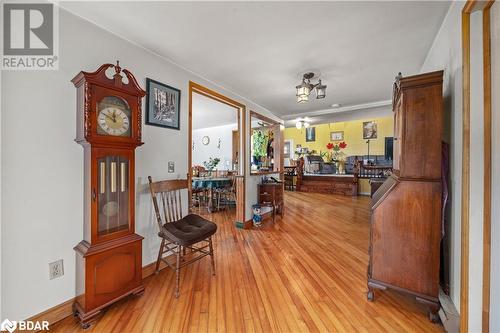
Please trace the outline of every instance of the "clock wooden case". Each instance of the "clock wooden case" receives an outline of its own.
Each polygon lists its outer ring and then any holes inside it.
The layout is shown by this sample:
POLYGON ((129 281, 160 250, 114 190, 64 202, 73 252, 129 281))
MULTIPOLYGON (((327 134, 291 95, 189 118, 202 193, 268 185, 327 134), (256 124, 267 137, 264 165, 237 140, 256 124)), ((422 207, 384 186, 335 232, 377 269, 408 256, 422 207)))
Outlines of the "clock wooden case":
POLYGON ((83 240, 75 247, 77 268, 77 296, 74 306, 75 315, 79 317, 83 327, 87 327, 103 308, 130 294, 141 294, 144 290, 142 283, 142 237, 135 233, 134 213, 135 203, 135 149, 142 144, 141 139, 141 104, 145 91, 140 87, 132 74, 127 70, 122 68, 117 64, 104 64, 94 72, 81 72, 71 81, 77 89, 77 132, 75 141, 84 147, 84 217, 83 240), (108 77, 110 71, 112 77, 108 77))

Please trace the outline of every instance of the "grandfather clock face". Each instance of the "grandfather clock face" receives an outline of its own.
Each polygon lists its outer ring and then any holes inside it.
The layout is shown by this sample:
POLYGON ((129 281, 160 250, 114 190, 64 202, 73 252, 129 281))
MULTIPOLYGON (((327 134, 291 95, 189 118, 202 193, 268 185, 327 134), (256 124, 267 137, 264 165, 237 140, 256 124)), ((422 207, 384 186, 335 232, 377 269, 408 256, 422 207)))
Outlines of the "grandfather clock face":
POLYGON ((97 112, 97 134, 110 136, 131 137, 131 132, 130 124, 131 122, 131 111, 127 102, 122 98, 115 96, 106 96, 98 103, 97 112))

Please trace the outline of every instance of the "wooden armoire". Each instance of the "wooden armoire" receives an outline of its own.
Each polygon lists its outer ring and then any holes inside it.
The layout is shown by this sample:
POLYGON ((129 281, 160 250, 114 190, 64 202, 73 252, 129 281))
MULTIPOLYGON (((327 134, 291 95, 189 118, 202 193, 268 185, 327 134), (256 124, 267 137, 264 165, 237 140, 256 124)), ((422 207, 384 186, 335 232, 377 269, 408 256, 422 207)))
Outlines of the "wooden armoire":
POLYGON ((398 76, 394 85, 393 100, 394 124, 393 173, 373 195, 371 205, 372 210, 370 236, 368 278, 368 300, 374 301, 374 289, 385 289, 389 288, 415 296, 418 301, 425 303, 430 308, 430 320, 437 320, 439 285, 442 193, 441 184, 441 160, 443 109, 442 87, 443 71, 429 73, 407 77, 398 76))

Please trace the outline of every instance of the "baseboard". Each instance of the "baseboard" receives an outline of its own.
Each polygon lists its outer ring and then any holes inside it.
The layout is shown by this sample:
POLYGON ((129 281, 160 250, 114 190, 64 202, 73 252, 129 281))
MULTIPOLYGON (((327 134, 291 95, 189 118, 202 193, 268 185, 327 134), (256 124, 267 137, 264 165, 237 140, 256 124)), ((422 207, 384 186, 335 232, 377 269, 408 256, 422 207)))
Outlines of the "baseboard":
MULTIPOLYGON (((250 229, 253 225, 253 219, 249 219, 243 223, 241 222, 235 222, 236 227, 242 229, 250 229)), ((263 221, 267 218, 271 218, 272 216, 272 210, 268 211, 267 211, 262 214, 262 221, 263 221)))
MULTIPOLYGON (((154 274, 155 272, 156 265, 156 261, 155 261, 143 267, 142 272, 142 278, 144 279, 154 274)), ((167 267, 169 267, 162 261, 160 262, 159 271, 160 271, 167 267)), ((167 258, 171 256, 166 256, 163 258, 167 258)))
POLYGON ((41 313, 27 319, 27 321, 37 322, 47 321, 49 324, 49 326, 56 323, 69 316, 73 315, 73 311, 72 307, 74 302, 76 298, 72 298, 68 300, 45 311, 41 313))
MULTIPOLYGON (((73 303, 75 302, 76 296, 41 313, 27 319, 27 321, 39 322, 43 321, 47 321, 49 324, 49 326, 54 324, 68 317, 73 315, 73 303)), ((156 261, 142 267, 142 278, 144 279, 154 274, 155 272, 156 261)), ((161 270, 168 266, 162 261, 158 270, 161 270)))
POLYGON ((454 333, 458 333, 460 329, 460 317, 458 312, 450 297, 447 295, 440 289, 439 299, 441 307, 438 313, 444 328, 447 332, 454 333))
POLYGON ((239 229, 250 229, 252 226, 253 220, 249 219, 251 220, 249 220, 242 222, 236 221, 235 223, 235 227, 239 229))

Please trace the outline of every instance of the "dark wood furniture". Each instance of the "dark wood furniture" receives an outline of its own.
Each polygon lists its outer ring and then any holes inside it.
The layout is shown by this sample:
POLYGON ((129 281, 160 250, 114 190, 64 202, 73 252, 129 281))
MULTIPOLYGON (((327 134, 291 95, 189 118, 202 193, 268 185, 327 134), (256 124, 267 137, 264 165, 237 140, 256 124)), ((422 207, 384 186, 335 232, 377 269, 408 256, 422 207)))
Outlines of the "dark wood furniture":
POLYGON ((358 182, 357 171, 353 174, 335 175, 336 174, 328 175, 320 174, 316 175, 304 174, 304 160, 301 156, 297 163, 297 171, 296 190, 304 192, 325 193, 340 194, 352 196, 357 196, 358 192, 358 182))
POLYGON ((261 206, 268 207, 272 207, 272 217, 274 222, 276 213, 280 214, 281 217, 283 217, 284 209, 283 192, 284 188, 284 184, 281 182, 270 182, 258 184, 258 202, 261 206))
POLYGON ((104 307, 130 294, 141 294, 144 290, 142 282, 142 237, 135 233, 135 176, 134 172, 136 147, 143 144, 141 140, 141 102, 145 92, 140 87, 132 74, 118 65, 104 64, 95 72, 80 72, 72 81, 77 89, 77 133, 76 142, 84 146, 84 211, 83 240, 74 248, 76 252, 76 288, 77 296, 73 307, 75 315, 80 319, 82 327, 87 328, 104 307), (114 69, 115 73, 111 79, 104 73, 109 69, 114 69), (127 83, 122 83, 123 76, 127 78, 127 83))
POLYGON ((158 273, 161 261, 174 270, 176 274, 176 280, 175 297, 179 298, 180 269, 206 256, 210 256, 212 269, 212 275, 215 275, 215 267, 213 253, 212 236, 217 232, 217 225, 195 214, 189 214, 183 217, 182 199, 181 190, 188 192, 189 184, 187 179, 179 180, 168 180, 153 182, 151 176, 148 176, 149 186, 158 226, 159 230, 158 235, 162 240, 157 259, 155 272, 158 273), (175 253, 176 257, 175 266, 162 256, 166 253, 175 253), (202 242, 207 242, 202 246, 194 246, 202 242), (186 259, 186 249, 190 249, 191 253, 187 254, 186 259), (201 253, 197 255, 193 255, 193 253, 201 253))
POLYGON ((293 191, 295 190, 296 178, 296 166, 284 166, 284 183, 285 181, 284 188, 286 190, 293 191))
POLYGON ((392 172, 393 170, 392 165, 369 165, 362 163, 364 162, 360 160, 356 162, 359 164, 358 171, 359 169, 359 177, 369 178, 370 190, 370 197, 373 197, 374 194, 392 172))
POLYGON ((417 300, 429 306, 431 320, 437 320, 439 283, 440 246, 441 232, 441 165, 442 113, 442 89, 443 71, 429 73, 398 79, 394 86, 393 106, 395 135, 394 140, 394 172, 373 195, 369 253, 370 257, 368 271, 368 300, 374 300, 374 289, 383 289, 390 288, 415 296, 417 300))
POLYGON ((385 181, 388 178, 372 178, 369 180, 370 188, 370 197, 374 197, 373 196, 375 193, 381 186, 385 181))

